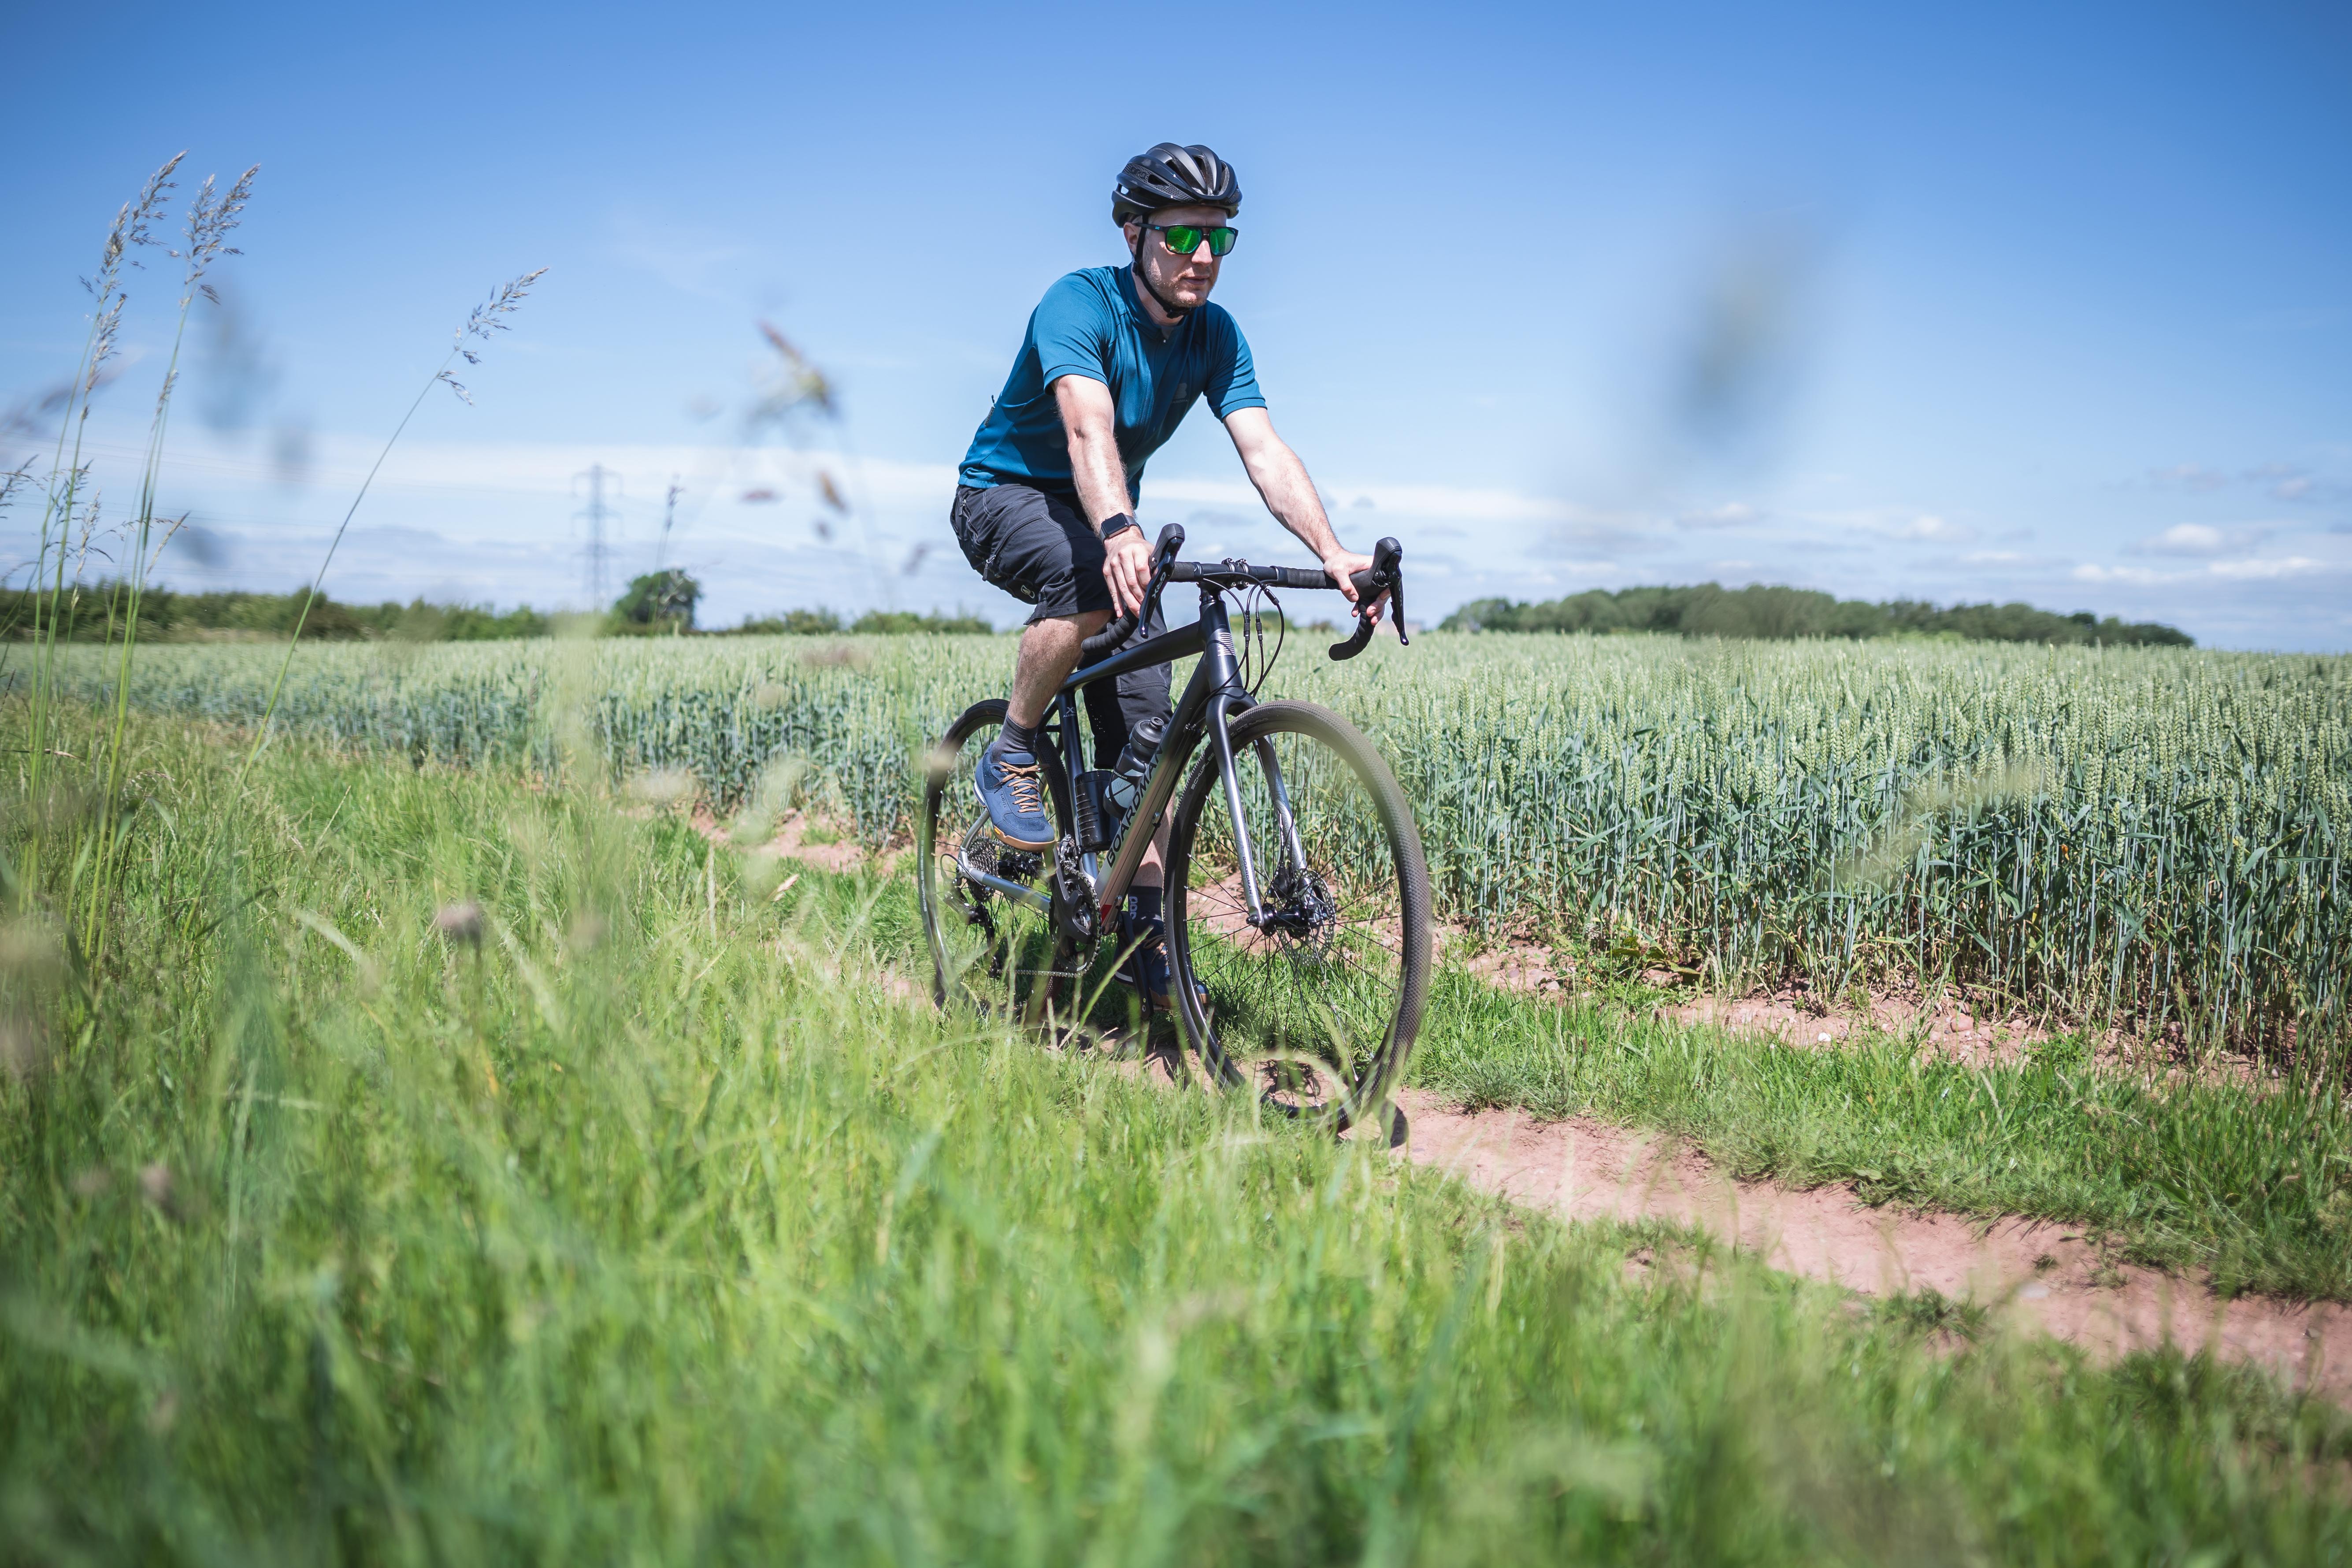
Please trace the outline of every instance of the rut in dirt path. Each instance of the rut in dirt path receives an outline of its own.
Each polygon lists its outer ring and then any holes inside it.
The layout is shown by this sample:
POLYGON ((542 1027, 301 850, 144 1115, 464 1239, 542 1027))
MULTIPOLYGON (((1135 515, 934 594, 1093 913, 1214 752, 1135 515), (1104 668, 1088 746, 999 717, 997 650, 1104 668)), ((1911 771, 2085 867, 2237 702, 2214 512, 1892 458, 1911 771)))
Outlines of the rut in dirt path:
POLYGON ((2013 1216, 1987 1225, 1963 1216, 1869 1205, 1844 1185, 1803 1190, 1732 1180, 1704 1157, 1633 1131, 1586 1118, 1542 1124, 1516 1110, 1460 1111, 1427 1091, 1402 1090, 1397 1097, 1410 1121, 1409 1156, 1528 1207, 1572 1220, 1662 1218, 1700 1229, 1774 1268, 1874 1296, 1932 1289, 1948 1298, 1992 1307, 2013 1326, 2081 1345, 2103 1359, 2166 1344, 2256 1365, 2288 1385, 2352 1405, 2352 1310, 2336 1303, 2297 1304, 2263 1297, 2219 1298, 2198 1281, 2137 1267, 2105 1265, 2081 1228, 2013 1216))

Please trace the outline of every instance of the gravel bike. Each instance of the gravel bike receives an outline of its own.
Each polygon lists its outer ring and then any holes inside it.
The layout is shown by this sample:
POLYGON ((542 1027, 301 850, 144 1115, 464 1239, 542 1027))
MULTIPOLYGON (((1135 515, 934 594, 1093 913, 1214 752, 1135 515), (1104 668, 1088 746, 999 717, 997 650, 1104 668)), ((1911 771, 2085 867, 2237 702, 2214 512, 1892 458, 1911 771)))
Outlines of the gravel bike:
MULTIPOLYGON (((1422 1023, 1431 961, 1428 873, 1415 822, 1391 770, 1366 737, 1341 715, 1312 703, 1256 699, 1281 646, 1262 611, 1277 589, 1338 589, 1323 570, 1178 559, 1184 530, 1161 530, 1142 604, 1093 637, 1040 724, 1038 754, 1057 838, 1049 852, 1017 851, 997 837, 972 783, 973 763, 1004 722, 1006 701, 992 698, 968 708, 929 755, 918 834, 919 900, 941 1006, 965 1001, 1055 1033, 1084 1017, 1096 1000, 1082 992, 1102 945, 1116 942, 1116 913, 1163 817, 1171 821, 1164 916, 1177 1027, 1212 1084, 1254 1088, 1288 1114, 1328 1120, 1339 1131, 1386 1116, 1392 1142, 1404 1128, 1389 1098, 1422 1023), (1147 721, 1114 768, 1083 770, 1077 693, 1123 672, 1196 656, 1200 658, 1155 743, 1147 721), (1198 584, 1200 619, 1113 654, 1171 584, 1198 584), (1239 651, 1227 596, 1243 599, 1239 651)), ((1384 595, 1403 644, 1402 548, 1383 538, 1368 570, 1353 574, 1359 599, 1354 635, 1328 650, 1333 660, 1352 658, 1368 644, 1384 595)))

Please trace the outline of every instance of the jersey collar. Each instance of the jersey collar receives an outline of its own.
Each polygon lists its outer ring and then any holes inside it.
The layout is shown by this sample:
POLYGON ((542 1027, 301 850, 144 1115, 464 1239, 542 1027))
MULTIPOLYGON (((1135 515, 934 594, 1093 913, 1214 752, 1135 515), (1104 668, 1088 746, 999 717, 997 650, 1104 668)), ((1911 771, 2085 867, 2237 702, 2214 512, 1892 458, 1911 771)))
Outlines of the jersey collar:
POLYGON ((1139 279, 1134 275, 1134 267, 1131 262, 1128 267, 1119 268, 1121 302, 1126 310, 1143 331, 1164 342, 1182 328, 1198 310, 1188 312, 1172 326, 1163 328, 1150 313, 1141 301, 1142 289, 1139 279))

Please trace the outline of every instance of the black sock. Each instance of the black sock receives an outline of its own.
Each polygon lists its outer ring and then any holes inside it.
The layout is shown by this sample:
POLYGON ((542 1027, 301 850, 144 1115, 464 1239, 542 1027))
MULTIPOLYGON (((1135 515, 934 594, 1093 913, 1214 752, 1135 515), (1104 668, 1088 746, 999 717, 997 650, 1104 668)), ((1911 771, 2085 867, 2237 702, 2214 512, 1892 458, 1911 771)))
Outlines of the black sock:
POLYGON ((1034 756, 1037 750, 1038 736, 1035 727, 1019 725, 1008 717, 1003 723, 995 745, 1003 750, 1024 752, 1034 756))
POLYGON ((1163 889, 1159 887, 1132 888, 1128 896, 1129 909, 1136 917, 1142 920, 1160 920, 1163 915, 1163 889))

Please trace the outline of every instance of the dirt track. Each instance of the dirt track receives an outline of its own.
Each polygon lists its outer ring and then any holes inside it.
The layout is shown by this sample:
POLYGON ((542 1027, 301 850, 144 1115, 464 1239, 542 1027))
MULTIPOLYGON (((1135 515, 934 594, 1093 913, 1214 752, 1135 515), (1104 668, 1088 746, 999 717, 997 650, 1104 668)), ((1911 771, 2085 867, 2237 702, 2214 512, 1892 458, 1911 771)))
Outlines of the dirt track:
POLYGON ((2223 1301, 2199 1283, 2131 1266, 2105 1266, 2080 1230, 2013 1216, 1987 1226, 1961 1216, 1870 1206, 1843 1185, 1800 1191, 1767 1183, 1734 1183, 1696 1152, 1664 1147, 1654 1138, 1589 1119, 1539 1124, 1520 1111, 1461 1112, 1424 1091, 1405 1090, 1398 1097, 1410 1120, 1410 1155, 1525 1205, 1572 1219, 1661 1217, 1703 1229, 1779 1268, 1874 1295, 1931 1288, 1946 1297, 1992 1307, 2020 1328, 2044 1332, 2108 1356, 2170 1342, 2257 1364, 2286 1383, 2352 1405, 2352 1308, 2334 1304, 2297 1305, 2254 1296, 2223 1301))

